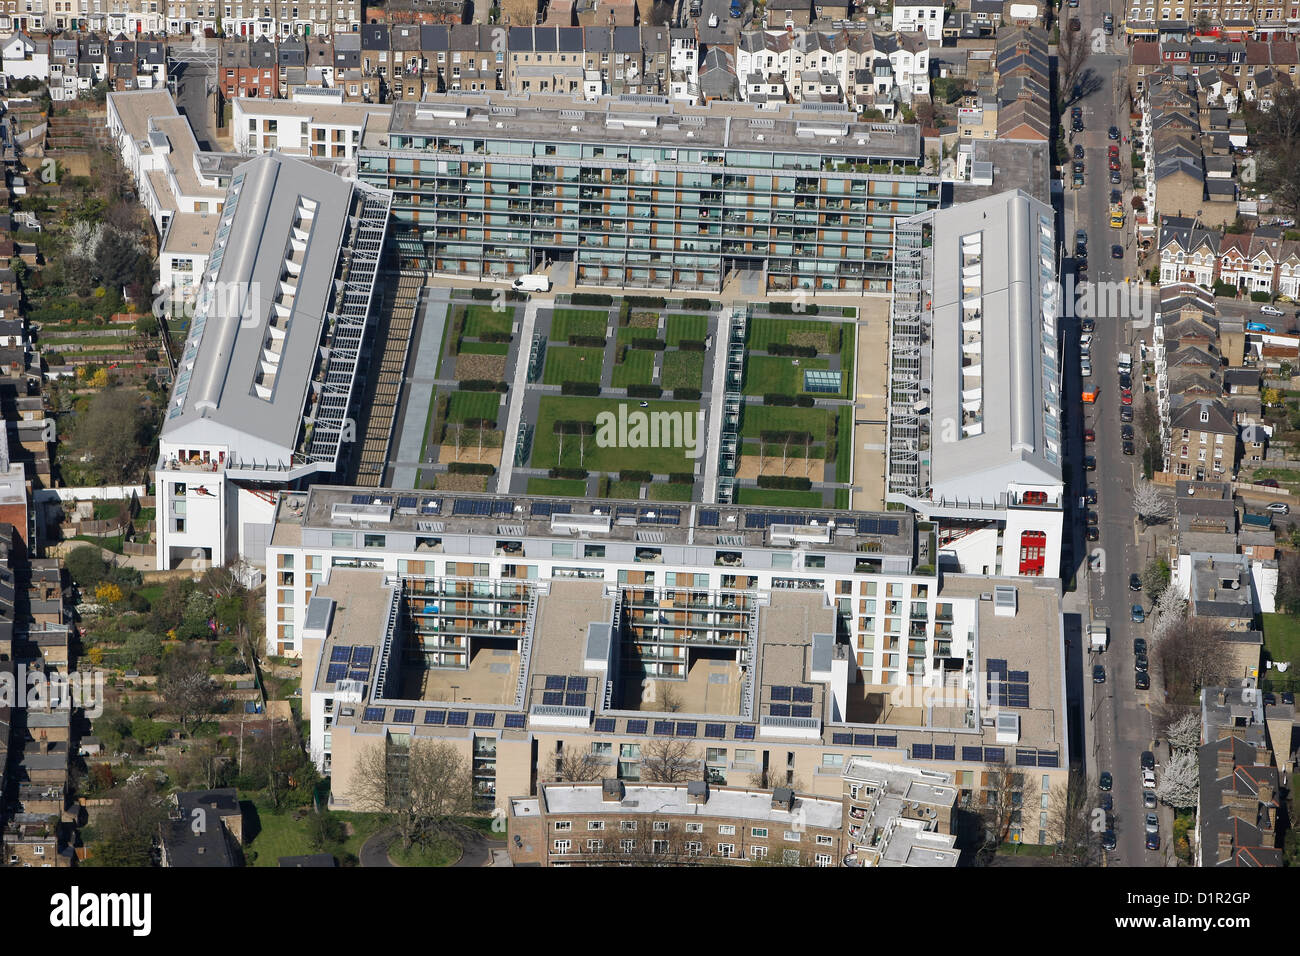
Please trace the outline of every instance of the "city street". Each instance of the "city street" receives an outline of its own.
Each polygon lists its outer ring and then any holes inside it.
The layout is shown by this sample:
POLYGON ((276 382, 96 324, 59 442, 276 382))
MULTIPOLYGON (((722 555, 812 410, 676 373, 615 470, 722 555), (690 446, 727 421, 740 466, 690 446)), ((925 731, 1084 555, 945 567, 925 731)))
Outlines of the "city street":
MULTIPOLYGON (((1134 405, 1140 405, 1143 387, 1137 341, 1151 333, 1128 320, 1143 315, 1131 307, 1125 279, 1136 279, 1130 157, 1126 72, 1128 57, 1118 29, 1107 54, 1094 53, 1087 62, 1099 86, 1076 104, 1082 107, 1084 131, 1070 135, 1069 105, 1061 116, 1071 157, 1076 143, 1085 147, 1085 186, 1072 190, 1067 164, 1065 207, 1067 230, 1064 241, 1068 269, 1074 266, 1075 232, 1082 228, 1088 236, 1088 270, 1077 291, 1090 293, 1089 307, 1079 309, 1097 323, 1090 351, 1092 375, 1080 380, 1076 362, 1067 363, 1066 390, 1070 406, 1083 412, 1072 431, 1072 491, 1076 501, 1089 487, 1097 492, 1098 504, 1075 508, 1081 520, 1089 510, 1096 512, 1099 541, 1085 541, 1085 520, 1075 522, 1075 548, 1078 589, 1071 608, 1079 610, 1078 645, 1068 650, 1072 686, 1081 685, 1085 743, 1081 757, 1098 804, 1097 781, 1104 770, 1112 773, 1117 848, 1106 855, 1109 865, 1164 866, 1173 815, 1162 812, 1161 851, 1146 851, 1139 761, 1141 752, 1153 747, 1152 692, 1135 690, 1134 637, 1146 637, 1150 625, 1130 622, 1131 605, 1147 603, 1144 595, 1129 591, 1130 574, 1140 573, 1150 558, 1131 505, 1134 482, 1140 478, 1140 457, 1123 455, 1120 422, 1121 397, 1117 361, 1120 352, 1132 352, 1134 405), (1107 167, 1108 127, 1120 129, 1121 185, 1111 185, 1107 167), (1106 621, 1110 630, 1109 649, 1098 655, 1085 650, 1089 622, 1106 621), (1111 189, 1121 189, 1127 218, 1123 229, 1110 228, 1109 197, 1111 189), (1096 404, 1082 404, 1080 383, 1097 386, 1096 404), (1105 683, 1093 683, 1093 667, 1100 663, 1105 669, 1105 683), (1094 456, 1097 470, 1084 471, 1083 457, 1094 456), (1096 441, 1084 443, 1083 429, 1093 429, 1096 441), (1112 258, 1112 245, 1122 246, 1123 258, 1112 258)), ((1066 8, 1065 18, 1077 16, 1087 37, 1094 37, 1108 8, 1099 0, 1084 0, 1079 8, 1066 8)), ((1067 332, 1067 353, 1079 357, 1077 322, 1067 332)), ((1120 24, 1124 10, 1110 9, 1120 24)))

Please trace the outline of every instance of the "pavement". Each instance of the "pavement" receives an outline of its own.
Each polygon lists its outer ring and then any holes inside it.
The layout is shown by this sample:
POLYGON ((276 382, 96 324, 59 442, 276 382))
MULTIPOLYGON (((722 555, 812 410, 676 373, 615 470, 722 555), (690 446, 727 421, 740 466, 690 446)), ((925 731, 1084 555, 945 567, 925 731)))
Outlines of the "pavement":
MULTIPOLYGON (((1108 866, 1171 866, 1172 811, 1162 806, 1162 851, 1145 851, 1139 753, 1154 746, 1153 691, 1136 691, 1133 637, 1149 637, 1150 625, 1130 622, 1131 604, 1148 602, 1128 590, 1129 575, 1140 573, 1154 551, 1154 540, 1141 532, 1130 504, 1134 486, 1141 477, 1140 458, 1121 454, 1117 357, 1122 350, 1137 353, 1136 341, 1151 331, 1121 315, 1095 314, 1096 326, 1091 352, 1093 374, 1089 381, 1099 386, 1099 402, 1087 407, 1073 397, 1080 395, 1078 323, 1066 324, 1066 395, 1071 397, 1070 459, 1073 464, 1071 491, 1076 500, 1086 486, 1097 490, 1098 542, 1084 540, 1081 508, 1075 508, 1073 555, 1077 579, 1078 591, 1067 596, 1067 681, 1072 725, 1078 722, 1083 732, 1073 751, 1082 763, 1094 788, 1101 771, 1112 772, 1117 848, 1106 855, 1108 866), (1095 655, 1085 649, 1086 624, 1096 619, 1108 622, 1111 642, 1105 652, 1095 655), (1096 457, 1096 471, 1084 473, 1080 465, 1085 454, 1096 457), (1105 669, 1105 683, 1093 683, 1092 669, 1099 662, 1105 669), (1097 440, 1083 447, 1083 428, 1094 428, 1097 440)), ((1067 137, 1067 149, 1081 142, 1085 150, 1085 187, 1065 193, 1065 253, 1073 254, 1076 229, 1089 233, 1089 282, 1122 284, 1137 277, 1132 211, 1122 231, 1109 228, 1109 190, 1121 187, 1127 200, 1132 193, 1131 148, 1121 140, 1122 185, 1113 188, 1107 173, 1108 128, 1113 125, 1128 135, 1127 54, 1116 36, 1117 52, 1092 55, 1087 64, 1100 80, 1100 88, 1083 99, 1084 132, 1067 137), (1122 244, 1125 255, 1120 261, 1110 257, 1111 244, 1122 244)), ((1091 36, 1108 10, 1122 23, 1124 12, 1114 0, 1085 0, 1071 14, 1080 17, 1085 33, 1091 36)), ((1141 369, 1134 368, 1134 401, 1142 401, 1141 369)), ((1106 296, 1094 295, 1093 302, 1107 302, 1106 296)), ((1159 687, 1159 675, 1152 672, 1152 684, 1159 687)))

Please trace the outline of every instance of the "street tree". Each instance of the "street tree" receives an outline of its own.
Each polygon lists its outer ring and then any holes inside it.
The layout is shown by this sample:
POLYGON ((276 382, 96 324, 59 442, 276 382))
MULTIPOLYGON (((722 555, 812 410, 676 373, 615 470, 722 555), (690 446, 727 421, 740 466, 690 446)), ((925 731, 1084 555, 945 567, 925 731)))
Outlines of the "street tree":
POLYGON ((1154 793, 1160 801, 1176 809, 1190 809, 1196 807, 1199 788, 1199 761, 1197 751, 1193 750, 1176 751, 1164 765, 1154 793))
POLYGON ((589 749, 580 749, 579 744, 573 743, 565 747, 557 760, 557 764, 554 774, 554 780, 558 782, 587 782, 603 780, 607 772, 607 762, 589 749))
POLYGON ((1174 751, 1194 750, 1200 745, 1201 727, 1200 715, 1193 710, 1185 713, 1166 728, 1165 736, 1174 751))
POLYGON ((1171 701, 1192 704, 1202 688, 1220 683, 1225 675, 1225 654, 1215 625, 1204 619, 1184 616, 1174 620, 1167 633, 1154 647, 1153 654, 1171 701))
POLYGON ((348 795, 360 810, 388 815, 402 842, 403 849, 408 849, 418 840, 439 831, 453 831, 452 817, 470 812, 474 805, 470 764, 446 741, 400 740, 390 737, 384 742, 375 744, 361 751, 348 785, 348 795))
POLYGON ((1172 508, 1169 498, 1161 492, 1160 488, 1151 481, 1138 481, 1134 488, 1133 497, 1134 510, 1142 521, 1148 525, 1158 524, 1168 519, 1172 514, 1172 508))
POLYGON ((1152 601, 1157 601, 1163 594, 1169 585, 1171 576, 1171 570, 1167 562, 1162 558, 1158 558, 1147 564, 1141 575, 1141 582, 1144 590, 1152 601))
POLYGON ((1020 807, 1024 783, 1024 774, 1003 761, 990 764, 985 774, 985 788, 983 792, 983 807, 977 807, 984 822, 984 836, 981 854, 991 856, 1001 844, 1007 842, 1015 816, 1020 807))
POLYGON ((1099 866, 1101 859, 1098 820, 1087 777, 1081 771, 1072 771, 1067 783, 1053 788, 1049 796, 1048 830, 1060 849, 1054 859, 1058 864, 1076 867, 1099 866))
POLYGON ((654 739, 642 746, 642 773, 647 781, 661 783, 678 783, 701 779, 701 762, 695 748, 689 741, 680 739, 654 739))

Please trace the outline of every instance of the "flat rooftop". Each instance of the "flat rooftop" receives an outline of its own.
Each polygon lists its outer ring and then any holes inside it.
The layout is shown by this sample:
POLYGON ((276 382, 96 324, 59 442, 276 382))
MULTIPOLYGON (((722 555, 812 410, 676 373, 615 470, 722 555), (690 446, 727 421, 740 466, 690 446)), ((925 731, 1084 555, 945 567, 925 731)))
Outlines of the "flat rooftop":
POLYGON ((607 146, 626 145, 779 152, 856 157, 864 161, 893 161, 916 163, 922 159, 920 129, 913 125, 858 122, 857 115, 840 104, 828 104, 828 108, 792 105, 770 110, 742 102, 718 101, 698 107, 656 96, 627 95, 586 100, 561 96, 491 92, 470 94, 427 94, 421 103, 395 103, 387 128, 367 125, 362 141, 363 149, 390 149, 390 135, 476 137, 506 140, 584 142, 607 146))
POLYGON ((177 255, 206 255, 211 252, 219 217, 216 213, 176 213, 171 218, 161 251, 165 253, 177 255))
POLYGON ((700 804, 689 803, 686 785, 625 785, 623 801, 605 802, 601 783, 589 784, 544 784, 539 787, 539 799, 550 814, 653 814, 688 817, 732 817, 758 823, 765 822, 778 826, 793 827, 797 821, 815 828, 838 830, 842 827, 843 805, 841 800, 796 795, 792 810, 772 807, 772 792, 709 786, 706 801, 700 804))

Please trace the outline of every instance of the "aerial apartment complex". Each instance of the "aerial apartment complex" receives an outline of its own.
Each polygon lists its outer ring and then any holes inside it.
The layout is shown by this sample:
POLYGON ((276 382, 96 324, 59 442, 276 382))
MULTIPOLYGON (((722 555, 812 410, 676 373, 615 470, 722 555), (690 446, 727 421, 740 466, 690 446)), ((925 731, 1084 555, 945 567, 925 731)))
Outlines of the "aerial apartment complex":
POLYGON ((394 193, 393 234, 402 266, 471 280, 504 279, 565 263, 576 284, 717 291, 730 272, 751 273, 766 291, 884 292, 890 290, 895 221, 938 207, 940 180, 920 174, 923 159, 918 127, 862 122, 837 103, 766 109, 726 102, 696 109, 658 96, 630 95, 594 100, 490 93, 451 94, 395 104, 390 115, 363 131, 358 163, 361 180, 394 193))
POLYGON ((1068 768, 1059 587, 1055 582, 914 573, 915 522, 907 513, 782 512, 764 508, 646 505, 316 486, 279 495, 268 551, 267 646, 271 653, 302 657, 313 758, 335 780, 333 802, 345 808, 356 763, 368 747, 402 747, 417 739, 448 740, 473 762, 475 788, 483 804, 509 810, 510 797, 538 793, 537 784, 556 779, 567 754, 590 752, 606 766, 604 776, 636 783, 664 741, 689 741, 701 776, 720 788, 758 780, 821 797, 840 796, 844 769, 855 758, 948 772, 966 807, 984 801, 992 768, 1010 767, 1024 789, 1025 812, 1015 822, 1015 837, 1033 843, 1047 840, 1046 799, 1068 768))
POLYGON ((390 197, 383 191, 343 179, 301 160, 268 154, 237 167, 221 211, 196 310, 177 364, 177 374, 162 426, 155 476, 157 491, 157 566, 165 569, 190 556, 220 566, 240 555, 261 554, 269 531, 275 491, 338 470, 349 436, 358 362, 371 316, 371 302, 386 231, 390 197))
POLYGON ((892 304, 887 480, 887 498, 937 523, 939 564, 969 573, 1057 577, 1062 543, 1064 482, 1062 469, 1061 370, 1057 323, 1060 308, 1052 208, 1016 190, 946 209, 924 213, 898 224, 892 304))

